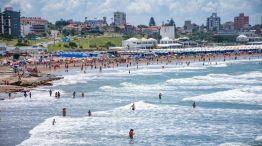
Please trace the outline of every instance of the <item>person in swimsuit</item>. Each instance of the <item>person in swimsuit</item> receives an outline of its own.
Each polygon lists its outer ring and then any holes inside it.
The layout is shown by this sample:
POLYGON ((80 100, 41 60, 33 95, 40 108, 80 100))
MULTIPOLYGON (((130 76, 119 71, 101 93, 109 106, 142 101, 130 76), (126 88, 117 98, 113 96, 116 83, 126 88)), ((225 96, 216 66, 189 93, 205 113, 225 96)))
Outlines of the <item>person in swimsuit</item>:
POLYGON ((132 139, 133 139, 135 134, 133 129, 130 129, 129 134, 129 138, 132 139))

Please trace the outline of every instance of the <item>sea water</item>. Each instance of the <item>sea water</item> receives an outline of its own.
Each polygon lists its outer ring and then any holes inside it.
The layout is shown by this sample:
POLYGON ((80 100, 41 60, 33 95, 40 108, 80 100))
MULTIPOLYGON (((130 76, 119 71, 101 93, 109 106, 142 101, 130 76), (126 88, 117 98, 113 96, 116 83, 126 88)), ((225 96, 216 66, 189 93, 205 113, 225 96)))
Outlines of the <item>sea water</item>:
POLYGON ((101 146, 123 146, 130 145, 147 146, 174 145, 183 146, 196 145, 209 146, 218 145, 223 146, 230 145, 262 145, 262 60, 253 58, 250 60, 242 58, 241 60, 222 62, 202 65, 202 63, 191 63, 190 66, 178 65, 174 62, 166 65, 166 63, 160 64, 133 66, 127 68, 123 65, 117 68, 103 69, 102 74, 97 70, 87 70, 85 74, 78 69, 70 70, 68 74, 61 71, 56 73, 65 77, 61 80, 55 81, 53 86, 36 88, 32 92, 32 98, 25 98, 20 94, 14 94, 17 98, 0 101, 0 145, 7 146, 15 145, 24 146, 47 146, 51 145, 76 146, 96 145, 101 146), (49 96, 48 89, 61 92, 61 98, 57 99, 49 96), (135 134, 133 142, 129 140, 128 135, 130 128, 134 129, 135 134), (63 108, 67 108, 67 117, 61 117, 63 108), (129 107, 135 102, 136 110, 132 111, 129 107), (92 111, 92 117, 87 116, 88 109, 92 111), (76 97, 72 98, 72 92, 76 90, 76 97), (196 108, 192 108, 192 101, 196 102, 196 108), (161 101, 158 97, 159 93, 163 93, 161 101), (57 122, 52 125, 53 118, 57 122), (83 91, 85 96, 81 97, 83 91))

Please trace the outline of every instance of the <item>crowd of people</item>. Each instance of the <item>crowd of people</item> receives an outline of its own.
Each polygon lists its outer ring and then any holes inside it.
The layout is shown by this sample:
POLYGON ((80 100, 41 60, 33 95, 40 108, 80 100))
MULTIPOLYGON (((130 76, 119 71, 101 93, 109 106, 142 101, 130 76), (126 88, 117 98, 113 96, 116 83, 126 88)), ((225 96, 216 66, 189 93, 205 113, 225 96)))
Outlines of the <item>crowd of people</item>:
MULTIPOLYGON (((173 62, 177 65, 183 65, 190 66, 191 62, 202 62, 203 65, 215 63, 216 65, 218 59, 222 59, 223 61, 230 60, 237 60, 239 56, 244 55, 249 55, 249 57, 255 56, 259 58, 260 54, 259 55, 255 53, 254 54, 242 53, 229 53, 225 54, 213 54, 191 55, 187 55, 177 56, 173 54, 166 56, 159 56, 152 58, 148 58, 146 57, 142 59, 136 59, 129 57, 131 56, 126 57, 112 58, 102 58, 84 59, 80 59, 76 60, 70 59, 67 61, 63 61, 59 60, 52 62, 46 63, 42 67, 40 63, 36 68, 49 68, 49 70, 60 68, 60 66, 64 63, 65 72, 69 72, 70 67, 80 67, 80 70, 86 73, 86 67, 90 67, 91 70, 99 68, 99 72, 103 72, 103 68, 113 68, 121 66, 126 66, 129 74, 131 74, 131 70, 129 69, 131 66, 135 66, 138 69, 141 63, 148 65, 155 64, 153 63, 160 64, 166 64, 160 67, 165 70, 165 66, 173 62)), ((130 129, 129 133, 129 137, 132 141, 134 138, 134 129, 130 129)), ((24 95, 25 99, 27 96, 32 97, 31 91, 27 92, 25 90, 24 95)), ((58 90, 55 94, 55 98, 59 99, 61 96, 61 94, 58 90)), ((136 110, 135 102, 130 107, 132 111, 136 110)), ((158 95, 159 100, 162 100, 164 94, 160 93, 158 95)), ((62 112, 63 116, 66 116, 66 108, 63 108, 62 112)), ((74 90, 71 97, 76 98, 77 94, 74 90)), ((88 110, 87 114, 90 118, 92 115, 91 110, 88 110)), ((197 102, 193 101, 192 106, 194 108, 196 108, 196 103, 197 102)), ((52 125, 56 125, 56 120, 53 118, 52 125)), ((52 96, 53 91, 50 88, 49 95, 52 96)), ((85 96, 84 92, 80 92, 80 94, 83 98, 85 96)), ((11 97, 11 93, 8 93, 10 99, 11 97)), ((27 68, 26 64, 24 67, 27 68)), ((44 71, 43 69, 41 70, 39 71, 44 71)))

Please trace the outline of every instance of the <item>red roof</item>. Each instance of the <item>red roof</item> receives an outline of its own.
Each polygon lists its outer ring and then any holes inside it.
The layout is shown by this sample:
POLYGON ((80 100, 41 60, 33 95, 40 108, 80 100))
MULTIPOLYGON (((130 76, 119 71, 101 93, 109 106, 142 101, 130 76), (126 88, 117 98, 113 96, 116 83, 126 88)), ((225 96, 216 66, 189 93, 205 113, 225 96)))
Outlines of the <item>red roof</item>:
POLYGON ((80 29, 87 28, 89 27, 85 24, 77 25, 79 24, 71 24, 67 25, 63 28, 76 29, 80 29))
POLYGON ((20 20, 20 22, 48 22, 48 20, 38 17, 21 17, 20 20))

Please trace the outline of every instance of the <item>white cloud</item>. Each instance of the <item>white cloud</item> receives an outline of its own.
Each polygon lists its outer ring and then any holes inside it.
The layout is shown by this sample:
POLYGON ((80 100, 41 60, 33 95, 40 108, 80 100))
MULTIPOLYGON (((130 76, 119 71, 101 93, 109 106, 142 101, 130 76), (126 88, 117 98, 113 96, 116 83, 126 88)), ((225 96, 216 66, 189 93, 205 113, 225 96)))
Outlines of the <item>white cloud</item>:
POLYGON ((29 0, 11 0, 10 2, 5 5, 6 6, 11 6, 16 5, 23 11, 30 11, 32 8, 31 1, 29 0))
POLYGON ((151 3, 149 3, 144 0, 138 0, 131 2, 129 6, 128 5, 128 10, 133 13, 139 13, 137 14, 146 13, 152 12, 152 6, 149 4, 151 3))
POLYGON ((241 12, 250 15, 250 19, 251 23, 255 20, 256 23, 260 23, 259 19, 253 19, 255 13, 262 14, 262 0, 191 0, 0 0, 0 6, 6 6, 8 5, 14 7, 15 10, 22 10, 22 14, 25 16, 39 16, 44 17, 54 22, 56 20, 61 18, 68 19, 82 20, 86 17, 91 18, 106 16, 109 18, 113 17, 113 11, 122 11, 127 13, 127 17, 128 21, 132 24, 147 24, 149 17, 153 16, 160 21, 170 19, 172 16, 177 24, 183 24, 184 20, 189 19, 199 24, 205 23, 206 17, 210 16, 212 12, 216 11, 220 17, 224 20, 231 20, 241 12))

